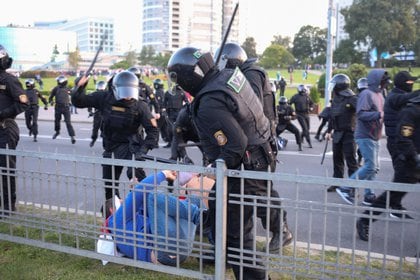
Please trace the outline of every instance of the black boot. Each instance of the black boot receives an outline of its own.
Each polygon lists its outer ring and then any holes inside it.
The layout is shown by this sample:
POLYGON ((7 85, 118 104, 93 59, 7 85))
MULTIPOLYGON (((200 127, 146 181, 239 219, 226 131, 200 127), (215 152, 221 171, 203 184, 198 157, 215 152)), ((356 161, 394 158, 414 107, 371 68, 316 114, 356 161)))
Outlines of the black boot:
POLYGON ((89 145, 91 147, 93 147, 95 143, 96 139, 97 138, 92 138, 92 139, 89 145))
POLYGON ((300 144, 298 144, 298 151, 302 151, 302 145, 300 144))
POLYGON ((37 142, 37 135, 34 135, 33 140, 35 142, 37 142))
POLYGON ((60 133, 57 131, 56 131, 54 135, 53 134, 52 139, 56 139, 57 137, 60 133))
POLYGON ((76 143, 76 140, 74 136, 71 136, 71 143, 74 144, 76 143))

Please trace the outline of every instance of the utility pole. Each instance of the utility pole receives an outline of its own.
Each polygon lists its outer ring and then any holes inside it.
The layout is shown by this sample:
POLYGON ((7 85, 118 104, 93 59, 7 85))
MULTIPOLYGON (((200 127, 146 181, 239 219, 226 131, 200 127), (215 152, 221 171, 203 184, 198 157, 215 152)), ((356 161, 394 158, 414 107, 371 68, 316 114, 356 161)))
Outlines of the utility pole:
POLYGON ((333 6, 333 0, 329 0, 328 11, 328 29, 327 40, 326 63, 325 87, 324 91, 325 93, 325 107, 329 105, 329 102, 331 98, 331 92, 328 91, 328 86, 332 76, 333 51, 334 39, 335 33, 334 35, 335 28, 336 30, 335 24, 336 24, 334 12, 335 10, 333 6))

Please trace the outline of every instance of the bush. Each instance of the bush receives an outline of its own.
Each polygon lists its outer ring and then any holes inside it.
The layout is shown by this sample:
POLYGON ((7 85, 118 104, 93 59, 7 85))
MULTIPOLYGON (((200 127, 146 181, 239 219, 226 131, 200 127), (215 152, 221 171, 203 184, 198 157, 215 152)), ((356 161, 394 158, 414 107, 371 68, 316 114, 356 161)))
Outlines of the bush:
POLYGON ((316 87, 311 87, 310 90, 310 94, 309 92, 310 97, 315 104, 319 104, 320 100, 321 97, 319 92, 316 87))

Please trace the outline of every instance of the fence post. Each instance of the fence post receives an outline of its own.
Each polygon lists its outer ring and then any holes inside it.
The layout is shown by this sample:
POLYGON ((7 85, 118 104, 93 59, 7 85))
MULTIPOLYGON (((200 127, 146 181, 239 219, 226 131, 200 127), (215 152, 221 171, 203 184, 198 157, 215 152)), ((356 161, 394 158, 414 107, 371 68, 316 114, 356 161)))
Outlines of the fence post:
POLYGON ((227 236, 226 232, 227 220, 227 177, 224 175, 226 170, 226 166, 224 160, 218 159, 216 162, 216 199, 215 206, 216 204, 215 219, 215 279, 224 279, 226 270, 226 240, 227 236))

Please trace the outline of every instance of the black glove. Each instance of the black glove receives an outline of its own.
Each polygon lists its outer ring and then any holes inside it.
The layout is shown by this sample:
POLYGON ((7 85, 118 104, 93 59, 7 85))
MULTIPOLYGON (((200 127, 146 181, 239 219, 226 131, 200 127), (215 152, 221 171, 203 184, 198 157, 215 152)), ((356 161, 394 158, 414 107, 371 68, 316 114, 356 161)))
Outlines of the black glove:
POLYGON ((90 112, 89 113, 88 117, 90 117, 94 116, 94 113, 90 112))

